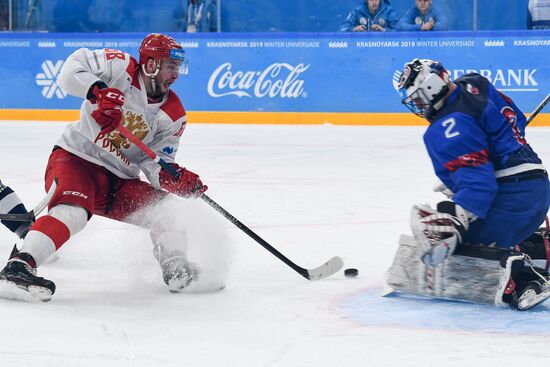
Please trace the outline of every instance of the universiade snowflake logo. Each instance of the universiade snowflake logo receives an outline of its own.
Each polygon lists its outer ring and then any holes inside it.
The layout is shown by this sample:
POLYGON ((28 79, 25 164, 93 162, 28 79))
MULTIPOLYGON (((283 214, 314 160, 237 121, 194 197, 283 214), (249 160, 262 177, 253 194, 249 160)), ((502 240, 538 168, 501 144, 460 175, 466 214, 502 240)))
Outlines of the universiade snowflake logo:
POLYGON ((50 99, 55 95, 57 98, 61 99, 65 98, 66 94, 60 87, 57 83, 57 77, 63 65, 63 60, 58 60, 54 65, 54 62, 50 60, 47 60, 42 63, 41 68, 43 72, 36 74, 36 84, 42 87, 42 94, 45 98, 50 99))

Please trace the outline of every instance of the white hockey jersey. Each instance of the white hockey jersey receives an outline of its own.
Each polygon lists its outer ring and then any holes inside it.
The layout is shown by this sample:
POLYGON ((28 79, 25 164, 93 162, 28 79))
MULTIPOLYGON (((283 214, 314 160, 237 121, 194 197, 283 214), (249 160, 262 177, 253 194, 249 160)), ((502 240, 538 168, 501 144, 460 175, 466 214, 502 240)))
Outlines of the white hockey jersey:
POLYGON ((98 107, 86 99, 89 88, 96 82, 102 81, 110 87, 120 89, 125 95, 125 102, 123 107, 124 117, 122 124, 167 162, 173 162, 178 149, 180 138, 185 128, 187 120, 186 113, 177 95, 171 90, 160 103, 148 103, 144 82, 139 72, 140 67, 136 60, 128 54, 114 49, 92 50, 81 48, 70 55, 64 64, 58 78, 58 83, 67 93, 84 99, 80 109, 80 120, 68 126, 56 144, 62 148, 86 160, 102 166, 121 178, 138 178, 141 169, 153 186, 158 187, 160 166, 145 155, 141 150, 119 134, 116 130, 103 137, 99 136, 101 128, 90 114, 98 107))

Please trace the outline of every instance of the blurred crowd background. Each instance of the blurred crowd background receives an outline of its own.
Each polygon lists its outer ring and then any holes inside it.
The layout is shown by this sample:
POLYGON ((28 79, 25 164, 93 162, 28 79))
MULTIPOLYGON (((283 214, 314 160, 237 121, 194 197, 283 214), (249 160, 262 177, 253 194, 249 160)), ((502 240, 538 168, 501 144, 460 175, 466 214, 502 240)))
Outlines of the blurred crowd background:
MULTIPOLYGON (((291 32, 336 32, 340 24, 345 20, 351 9, 364 2, 361 0, 160 0, 0 0, 0 31, 87 32, 291 32)), ((433 4, 441 8, 447 15, 449 22, 449 30, 519 30, 528 28, 528 0, 433 0, 433 4)), ((392 6, 400 16, 415 4, 415 0, 390 0, 392 6)))

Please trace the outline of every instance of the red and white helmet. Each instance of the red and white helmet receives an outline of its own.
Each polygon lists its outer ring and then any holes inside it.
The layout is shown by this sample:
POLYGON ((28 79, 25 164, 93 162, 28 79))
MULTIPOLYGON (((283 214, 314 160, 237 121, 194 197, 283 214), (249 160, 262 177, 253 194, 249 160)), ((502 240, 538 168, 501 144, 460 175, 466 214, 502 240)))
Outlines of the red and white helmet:
POLYGON ((176 40, 170 36, 157 33, 153 33, 146 36, 142 42, 139 51, 139 64, 145 65, 149 59, 155 59, 159 68, 160 66, 160 61, 164 59, 170 59, 179 61, 179 73, 185 75, 188 73, 188 63, 185 52, 180 44, 178 44, 176 40))
POLYGON ((427 59, 415 59, 410 62, 405 64, 397 88, 402 98, 402 103, 410 109, 414 113, 429 120, 434 113, 441 109, 444 103, 444 97, 448 94, 450 78, 448 73, 441 63, 427 59))

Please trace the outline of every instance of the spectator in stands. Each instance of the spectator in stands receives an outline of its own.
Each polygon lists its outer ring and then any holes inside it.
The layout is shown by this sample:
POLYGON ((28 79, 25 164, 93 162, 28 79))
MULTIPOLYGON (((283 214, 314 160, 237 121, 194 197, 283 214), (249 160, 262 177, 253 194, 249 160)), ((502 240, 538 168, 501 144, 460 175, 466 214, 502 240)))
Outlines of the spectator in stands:
POLYGON ((181 2, 181 7, 174 7, 174 13, 173 11, 174 21, 174 25, 177 31, 186 32, 187 32, 188 24, 188 0, 183 0, 182 4, 181 2))
POLYGON ((529 0, 528 7, 528 15, 527 28, 537 30, 550 30, 550 0, 529 0))
POLYGON ((202 11, 202 16, 201 14, 198 30, 201 32, 217 32, 217 0, 205 0, 204 8, 203 6, 202 11))
POLYGON ((199 27, 204 6, 204 0, 188 0, 187 18, 188 20, 187 31, 192 33, 197 32, 199 27))
POLYGON ((437 7, 432 5, 432 0, 416 0, 416 6, 409 10, 400 20, 397 26, 397 30, 402 31, 444 31, 448 29, 448 21, 446 15, 437 7))
POLYGON ((394 30, 399 20, 397 14, 390 4, 389 0, 364 0, 364 3, 352 9, 347 18, 341 25, 338 30, 341 32, 345 32, 390 31, 394 30))
POLYGON ((0 1, 0 31, 8 30, 9 28, 9 19, 8 2, 4 1, 0 1))

